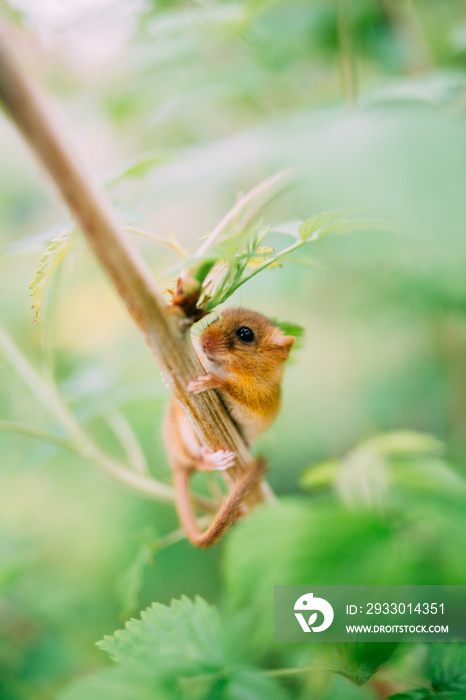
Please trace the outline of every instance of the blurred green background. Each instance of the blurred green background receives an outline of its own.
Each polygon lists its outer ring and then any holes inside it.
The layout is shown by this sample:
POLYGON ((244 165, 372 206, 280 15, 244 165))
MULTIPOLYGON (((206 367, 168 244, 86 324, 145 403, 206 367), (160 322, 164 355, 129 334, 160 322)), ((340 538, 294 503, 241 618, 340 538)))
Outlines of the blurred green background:
MULTIPOLYGON (((330 649, 276 648, 271 640, 271 587, 277 583, 465 583, 466 343, 466 13, 463 2, 384 0, 190 2, 144 0, 60 3, 0 2, 18 46, 67 116, 79 156, 103 180, 143 152, 161 152, 157 167, 142 167, 117 182, 108 193, 121 215, 165 236, 170 229, 191 252, 242 193, 282 167, 297 167, 295 183, 266 209, 264 220, 272 224, 305 219, 322 210, 350 206, 362 214, 396 222, 396 233, 372 231, 325 238, 294 262, 258 275, 230 301, 303 326, 306 340, 286 369, 282 414, 258 446, 270 461, 270 482, 279 495, 294 494, 277 516, 263 509, 239 526, 211 551, 197 551, 184 540, 165 547, 163 537, 178 528, 173 507, 143 499, 102 478, 92 465, 54 445, 22 435, 0 431, 0 698, 10 700, 51 698, 72 680, 104 666, 106 657, 94 644, 152 602, 198 594, 227 612, 242 610, 245 628, 255 630, 255 657, 264 667, 304 665, 330 649), (374 444, 366 440, 383 433, 396 433, 374 444)), ((126 420, 141 444, 153 474, 168 483, 170 475, 159 435, 168 396, 146 347, 84 243, 79 241, 58 269, 47 290, 39 324, 34 326, 29 285, 40 257, 66 213, 49 182, 4 114, 0 118, 0 321, 36 368, 51 378, 86 430, 112 455, 125 459, 111 425, 126 420)), ((64 434, 6 361, 0 361, 0 418, 64 434)), ((291 697, 339 699, 387 697, 379 687, 361 690, 326 674, 290 682, 291 697)), ((423 649, 406 645, 387 664, 392 691, 427 683, 423 649)), ((151 241, 133 237, 164 289, 177 255, 151 241)), ((347 663, 358 666, 356 651, 347 663)))

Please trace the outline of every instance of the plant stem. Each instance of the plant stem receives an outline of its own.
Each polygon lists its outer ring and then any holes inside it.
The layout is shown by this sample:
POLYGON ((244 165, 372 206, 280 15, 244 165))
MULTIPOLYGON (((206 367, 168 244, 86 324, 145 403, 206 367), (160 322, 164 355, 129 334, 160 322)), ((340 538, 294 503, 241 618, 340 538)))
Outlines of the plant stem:
POLYGON ((354 46, 354 40, 352 22, 352 0, 337 0, 337 24, 340 47, 340 71, 343 89, 348 104, 352 109, 356 104, 357 88, 356 65, 354 46))
POLYGON ((36 427, 11 421, 0 421, 0 431, 11 432, 24 435, 47 442, 48 442, 79 455, 80 454, 76 447, 73 443, 66 439, 49 432, 36 427))
MULTIPOLYGON (((45 103, 44 98, 20 66, 14 45, 5 26, 0 25, 0 99, 40 160, 48 171, 98 259, 106 272, 162 370, 167 382, 187 415, 202 444, 211 449, 228 449, 236 453, 236 463, 224 476, 228 484, 238 481, 252 465, 252 457, 217 394, 212 390, 196 395, 186 390, 188 382, 204 372, 189 337, 187 319, 178 309, 169 312, 163 296, 156 285, 149 267, 129 241, 102 193, 94 184, 94 179, 80 163, 77 154, 63 137, 45 103)), ((101 452, 84 433, 75 419, 63 405, 52 388, 44 385, 33 372, 18 359, 19 365, 32 386, 45 405, 60 414, 62 423, 85 449, 89 458, 120 481, 159 498, 172 499, 172 491, 166 486, 123 468, 101 452)), ((271 498, 269 486, 264 482, 250 489, 244 502, 250 506, 271 498)), ((213 238, 211 233, 203 247, 208 247, 213 238)))
POLYGON ((130 423, 122 413, 110 406, 104 412, 105 420, 123 449, 127 460, 133 470, 142 474, 148 474, 147 462, 145 456, 138 439, 130 423))
MULTIPOLYGON (((99 448, 84 431, 75 417, 70 411, 59 395, 54 386, 48 382, 37 372, 1 325, 0 326, 0 353, 48 411, 65 429, 71 437, 71 441, 62 440, 33 427, 19 426, 14 423, 10 423, 16 430, 47 439, 76 452, 84 458, 91 461, 109 476, 121 483, 150 498, 167 502, 174 502, 174 493, 171 487, 146 476, 131 471, 102 452, 99 448)), ((213 506, 210 500, 197 497, 197 502, 211 511, 213 506)))

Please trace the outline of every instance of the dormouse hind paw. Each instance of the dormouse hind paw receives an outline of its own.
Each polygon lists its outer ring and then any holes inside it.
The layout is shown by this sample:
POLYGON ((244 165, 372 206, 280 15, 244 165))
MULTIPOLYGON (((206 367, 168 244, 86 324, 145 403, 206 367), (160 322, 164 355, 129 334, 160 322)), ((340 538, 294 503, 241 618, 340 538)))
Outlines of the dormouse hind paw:
POLYGON ((205 447, 201 447, 201 459, 199 465, 199 470, 204 471, 225 470, 233 466, 235 462, 236 456, 234 452, 227 450, 221 450, 213 451, 205 447))

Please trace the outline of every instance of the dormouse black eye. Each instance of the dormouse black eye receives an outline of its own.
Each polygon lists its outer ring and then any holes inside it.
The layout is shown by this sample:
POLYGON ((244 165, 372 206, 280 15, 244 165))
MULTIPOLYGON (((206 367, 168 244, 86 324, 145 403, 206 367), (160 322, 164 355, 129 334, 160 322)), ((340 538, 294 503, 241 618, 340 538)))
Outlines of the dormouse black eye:
POLYGON ((246 343, 250 343, 254 341, 254 336, 255 338, 253 331, 248 327, 245 326, 241 327, 235 331, 236 336, 242 341, 246 343))

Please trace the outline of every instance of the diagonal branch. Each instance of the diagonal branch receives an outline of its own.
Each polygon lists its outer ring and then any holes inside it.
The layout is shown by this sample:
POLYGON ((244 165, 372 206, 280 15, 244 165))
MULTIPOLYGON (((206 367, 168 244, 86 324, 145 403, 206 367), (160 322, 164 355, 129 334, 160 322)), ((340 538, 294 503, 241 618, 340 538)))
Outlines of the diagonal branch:
MULTIPOLYGON (((113 212, 89 173, 78 163, 78 159, 59 131, 42 95, 20 66, 6 27, 0 25, 0 98, 14 121, 49 174, 81 228, 96 256, 105 270, 163 372, 168 384, 183 408, 203 444, 212 449, 226 448, 237 453, 236 466, 229 471, 229 479, 238 480, 251 464, 251 458, 245 444, 215 392, 211 390, 195 396, 184 389, 190 380, 204 372, 191 344, 188 324, 180 311, 170 312, 145 262, 128 240, 113 212)), ((249 505, 271 498, 270 487, 264 482, 250 490, 246 500, 249 505)))

